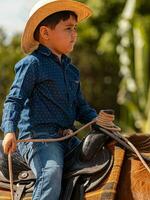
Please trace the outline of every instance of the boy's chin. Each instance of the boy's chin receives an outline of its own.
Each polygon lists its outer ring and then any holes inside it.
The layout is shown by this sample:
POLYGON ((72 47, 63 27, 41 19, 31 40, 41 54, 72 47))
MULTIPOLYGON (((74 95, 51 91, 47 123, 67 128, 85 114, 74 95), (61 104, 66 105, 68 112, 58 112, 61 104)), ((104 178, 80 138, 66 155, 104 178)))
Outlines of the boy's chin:
POLYGON ((73 48, 66 50, 67 51, 63 53, 65 54, 68 54, 72 52, 73 50, 73 48))

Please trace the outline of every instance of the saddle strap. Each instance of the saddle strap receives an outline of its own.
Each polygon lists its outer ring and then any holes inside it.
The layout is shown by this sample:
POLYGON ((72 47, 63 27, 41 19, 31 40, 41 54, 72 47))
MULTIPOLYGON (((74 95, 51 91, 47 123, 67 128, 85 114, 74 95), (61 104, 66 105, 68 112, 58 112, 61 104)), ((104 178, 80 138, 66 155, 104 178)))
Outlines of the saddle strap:
MULTIPOLYGON (((10 183, 5 182, 1 182, 0 180, 0 188, 3 189, 10 190, 10 183)), ((15 192, 17 188, 16 189, 16 185, 12 186, 15 188, 13 188, 15 192)))
POLYGON ((25 189, 25 185, 17 185, 17 189, 15 195, 14 200, 21 200, 21 198, 25 189))
POLYGON ((84 183, 80 184, 76 184, 75 186, 75 190, 74 188, 73 194, 71 200, 84 200, 84 196, 85 190, 84 183))
POLYGON ((71 200, 71 195, 72 197, 73 190, 80 176, 77 176, 70 178, 68 182, 67 183, 66 188, 65 186, 65 191, 63 191, 62 196, 63 194, 62 200, 71 200))

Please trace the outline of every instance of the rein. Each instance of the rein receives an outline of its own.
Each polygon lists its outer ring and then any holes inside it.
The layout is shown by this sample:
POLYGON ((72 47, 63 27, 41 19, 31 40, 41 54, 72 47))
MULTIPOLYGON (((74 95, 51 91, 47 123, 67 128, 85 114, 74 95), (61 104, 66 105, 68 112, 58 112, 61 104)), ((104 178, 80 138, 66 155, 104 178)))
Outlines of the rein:
MULTIPOLYGON (((144 166, 148 171, 150 174, 150 169, 149 167, 143 158, 144 156, 139 153, 139 152, 133 144, 126 138, 122 135, 120 133, 121 129, 113 123, 115 117, 111 110, 102 110, 96 118, 90 122, 86 124, 74 132, 69 130, 69 133, 66 135, 62 137, 58 138, 40 139, 28 139, 18 140, 16 141, 17 143, 22 142, 58 142, 63 141, 72 137, 76 135, 81 131, 86 128, 92 125, 92 124, 96 124, 99 125, 101 130, 106 134, 112 138, 117 141, 121 144, 126 148, 135 153, 144 166)), ((9 174, 10 183, 11 199, 14 200, 13 181, 13 177, 12 162, 11 151, 8 155, 9 174)))

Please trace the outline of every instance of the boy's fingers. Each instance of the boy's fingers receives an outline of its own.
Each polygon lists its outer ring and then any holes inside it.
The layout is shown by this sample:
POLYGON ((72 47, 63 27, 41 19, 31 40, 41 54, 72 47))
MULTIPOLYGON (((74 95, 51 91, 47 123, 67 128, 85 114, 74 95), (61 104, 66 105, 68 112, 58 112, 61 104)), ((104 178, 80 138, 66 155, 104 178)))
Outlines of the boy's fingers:
POLYGON ((12 144, 12 152, 15 152, 16 150, 16 141, 13 141, 12 144))
POLYGON ((7 141, 8 140, 4 141, 6 140, 4 139, 2 144, 3 148, 5 154, 8 154, 11 150, 12 154, 16 149, 16 140, 12 140, 14 139, 7 141))
POLYGON ((12 153, 16 150, 15 145, 14 147, 12 143, 11 145, 5 145, 4 148, 4 153, 7 154, 10 152, 12 153))
POLYGON ((11 147, 11 143, 6 143, 4 139, 2 146, 3 144, 3 147, 4 153, 8 154, 11 147))
POLYGON ((9 152, 9 150, 11 146, 10 144, 5 144, 7 143, 3 142, 3 147, 4 153, 8 154, 9 152))

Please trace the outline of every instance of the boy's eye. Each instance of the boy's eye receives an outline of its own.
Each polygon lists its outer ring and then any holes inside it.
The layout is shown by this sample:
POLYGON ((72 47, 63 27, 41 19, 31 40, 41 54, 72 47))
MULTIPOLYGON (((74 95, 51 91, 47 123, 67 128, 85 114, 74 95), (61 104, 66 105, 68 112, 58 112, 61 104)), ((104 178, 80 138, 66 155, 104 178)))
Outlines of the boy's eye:
POLYGON ((77 31, 77 27, 67 27, 66 30, 71 31, 77 31))
POLYGON ((69 27, 65 30, 71 30, 71 27, 69 27))

